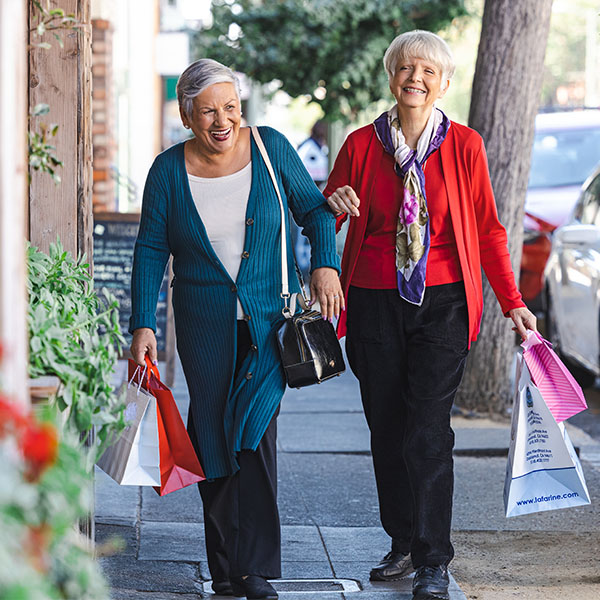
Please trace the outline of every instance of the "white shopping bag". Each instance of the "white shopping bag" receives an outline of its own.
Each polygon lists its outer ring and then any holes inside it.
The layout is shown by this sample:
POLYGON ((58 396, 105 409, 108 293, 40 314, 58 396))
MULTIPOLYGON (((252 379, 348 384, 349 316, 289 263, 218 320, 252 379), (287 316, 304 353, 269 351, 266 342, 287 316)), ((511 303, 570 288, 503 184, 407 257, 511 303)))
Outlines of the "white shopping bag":
POLYGON ((558 424, 546 404, 539 390, 533 385, 530 373, 520 354, 517 359, 516 389, 512 415, 511 436, 504 491, 504 500, 506 517, 589 504, 590 500, 581 465, 563 423, 558 424))
POLYGON ((159 442, 157 415, 157 402, 155 397, 138 385, 129 382, 127 392, 127 404, 124 418, 130 423, 114 444, 108 447, 97 462, 98 466, 121 485, 156 486, 161 486, 159 442))

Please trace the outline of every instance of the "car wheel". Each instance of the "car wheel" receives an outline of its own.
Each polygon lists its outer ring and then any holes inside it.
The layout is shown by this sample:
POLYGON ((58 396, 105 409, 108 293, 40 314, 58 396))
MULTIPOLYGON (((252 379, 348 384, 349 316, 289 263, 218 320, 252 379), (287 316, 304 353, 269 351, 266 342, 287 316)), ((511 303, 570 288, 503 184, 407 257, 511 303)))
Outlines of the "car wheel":
POLYGON ((546 329, 546 336, 552 344, 555 351, 579 385, 584 389, 592 387, 595 383, 596 379, 596 375, 569 357, 565 356, 561 350, 560 340, 554 308, 548 290, 546 290, 546 313, 545 317, 546 329))

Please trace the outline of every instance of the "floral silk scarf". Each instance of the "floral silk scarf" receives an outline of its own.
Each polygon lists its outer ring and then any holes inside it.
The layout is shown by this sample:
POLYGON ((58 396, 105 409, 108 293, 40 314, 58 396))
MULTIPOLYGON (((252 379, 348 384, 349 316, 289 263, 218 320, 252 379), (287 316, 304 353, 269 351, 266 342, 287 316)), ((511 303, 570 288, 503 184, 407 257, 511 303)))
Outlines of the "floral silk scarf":
POLYGON ((430 246, 430 228, 426 202, 424 166, 426 160, 443 142, 450 126, 450 121, 441 110, 434 108, 425 128, 418 141, 416 150, 412 150, 405 142, 398 117, 397 104, 394 107, 380 115, 374 122, 375 131, 386 152, 395 158, 395 173, 403 179, 404 196, 398 217, 396 239, 396 257, 397 279, 400 296, 412 304, 421 305, 424 298, 427 260, 430 246))

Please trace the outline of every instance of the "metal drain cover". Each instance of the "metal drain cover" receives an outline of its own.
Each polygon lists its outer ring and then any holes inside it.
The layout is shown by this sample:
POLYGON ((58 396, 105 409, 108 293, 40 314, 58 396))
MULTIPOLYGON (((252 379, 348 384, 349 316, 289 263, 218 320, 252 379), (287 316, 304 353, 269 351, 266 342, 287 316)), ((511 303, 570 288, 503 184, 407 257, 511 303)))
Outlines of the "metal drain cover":
MULTIPOLYGON (((275 588, 279 594, 293 593, 298 594, 304 593, 308 594, 317 593, 352 593, 361 591, 360 584, 356 580, 331 578, 329 579, 284 579, 270 580, 270 582, 275 588)), ((212 581, 207 581, 203 583, 203 592, 212 592, 212 581)))

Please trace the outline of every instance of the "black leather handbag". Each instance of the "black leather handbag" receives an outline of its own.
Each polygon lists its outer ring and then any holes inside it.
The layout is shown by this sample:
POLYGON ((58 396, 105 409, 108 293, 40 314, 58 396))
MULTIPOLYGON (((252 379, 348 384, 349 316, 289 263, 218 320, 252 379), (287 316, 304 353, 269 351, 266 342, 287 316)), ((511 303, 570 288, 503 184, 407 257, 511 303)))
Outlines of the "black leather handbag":
POLYGON ((335 376, 339 376, 345 369, 342 351, 333 326, 330 322, 323 319, 320 312, 313 310, 304 310, 299 313, 286 319, 277 332, 277 338, 283 365, 289 387, 298 388, 320 383, 335 376))
POLYGON ((333 325, 322 317, 320 312, 309 308, 301 272, 295 264, 302 294, 300 301, 302 311, 295 314, 295 295, 290 299, 288 280, 286 232, 286 213, 271 163, 257 128, 251 127, 253 136, 269 172, 279 200, 281 213, 282 297, 284 304, 282 311, 285 319, 277 332, 277 340, 288 387, 299 388, 319 383, 339 375, 346 370, 341 348, 333 325))

